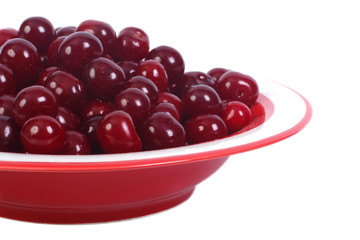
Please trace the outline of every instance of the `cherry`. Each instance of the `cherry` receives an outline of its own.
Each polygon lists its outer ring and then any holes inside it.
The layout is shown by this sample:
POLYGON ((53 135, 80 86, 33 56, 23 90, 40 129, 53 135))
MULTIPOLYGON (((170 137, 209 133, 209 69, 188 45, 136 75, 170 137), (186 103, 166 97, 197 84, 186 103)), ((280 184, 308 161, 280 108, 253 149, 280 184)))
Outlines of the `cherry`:
POLYGON ((205 114, 213 114, 220 115, 222 111, 222 106, 223 108, 222 102, 219 96, 216 91, 212 88, 206 85, 196 85, 189 89, 184 95, 182 99, 183 108, 183 112, 186 117, 192 117, 196 115, 205 114))
POLYGON ((104 57, 100 57, 93 60, 86 66, 84 70, 82 75, 82 79, 86 87, 89 94, 96 98, 106 101, 113 100, 116 95, 122 90, 125 89, 126 84, 125 80, 125 76, 123 71, 117 64, 110 60, 104 57))
POLYGON ((93 20, 87 20, 80 23, 80 24, 76 29, 77 32, 82 31, 84 31, 94 35, 100 40, 104 49, 104 54, 110 54, 112 50, 113 44, 116 38, 116 33, 112 27, 107 23, 101 21, 93 20))
POLYGON ((130 61, 120 61, 116 63, 124 70, 125 76, 127 80, 131 78, 136 75, 136 70, 138 66, 138 63, 130 61))
POLYGON ((0 64, 0 96, 6 94, 14 94, 16 90, 16 80, 12 72, 9 68, 2 64, 0 64))
POLYGON ((119 93, 116 97, 114 101, 115 105, 118 110, 122 110, 126 112, 130 115, 133 122, 135 126, 137 126, 145 121, 146 118, 149 112, 151 106, 150 101, 150 100, 146 94, 141 90, 137 88, 127 88, 127 89, 119 93))
POLYGON ((211 87, 216 90, 217 90, 217 85, 215 81, 207 74, 202 72, 194 71, 192 72, 187 72, 181 76, 181 77, 176 83, 175 88, 175 92, 177 96, 182 97, 186 91, 194 86, 199 85, 206 85, 211 87))
POLYGON ((136 71, 136 75, 143 76, 149 79, 154 82, 154 83, 157 87, 160 93, 161 92, 166 91, 166 90, 168 86, 168 79, 165 68, 158 62, 154 60, 146 60, 142 62, 141 62, 138 67, 136 71))
POLYGON ((66 130, 78 130, 80 125, 80 121, 78 116, 75 112, 70 109, 62 107, 59 107, 58 112, 57 116, 56 114, 56 119, 63 125, 66 130))
POLYGON ((86 103, 82 109, 80 114, 80 118, 83 120, 85 120, 93 116, 100 115, 105 115, 113 111, 114 109, 113 105, 109 102, 105 102, 100 100, 91 100, 86 103))
POLYGON ((76 28, 75 26, 67 26, 65 27, 61 27, 56 29, 55 32, 55 37, 57 38, 63 36, 67 36, 75 32, 76 28))
POLYGON ((92 59, 100 57, 103 55, 103 47, 99 39, 93 35, 89 33, 85 32, 75 32, 66 37, 59 47, 58 52, 58 56, 59 64, 60 68, 73 74, 77 76, 81 75, 82 70, 92 59))
POLYGON ((186 132, 187 140, 188 142, 193 144, 196 143, 204 142, 220 138, 226 137, 228 133, 227 126, 223 121, 218 115, 208 114, 202 114, 204 115, 199 115, 192 118, 187 121, 184 126, 186 132))
POLYGON ((240 130, 250 123, 250 122, 252 118, 251 110, 244 103, 237 101, 231 101, 225 104, 225 105, 221 116, 226 125, 228 130, 230 134, 236 132, 240 130))
POLYGON ((170 83, 177 82, 178 78, 184 73, 185 67, 184 61, 180 53, 175 49, 171 47, 167 46, 160 46, 153 49, 147 54, 146 59, 148 60, 150 59, 155 60, 159 62, 163 65, 166 70, 169 80, 170 83))
POLYGON ((180 98, 173 94, 168 92, 163 92, 159 93, 158 103, 170 103, 174 105, 178 112, 181 119, 182 113, 182 103, 180 98))
POLYGON ((86 119, 81 125, 80 130, 86 136, 90 143, 91 147, 93 153, 99 153, 101 152, 101 148, 97 137, 97 130, 100 120, 104 117, 101 115, 96 115, 86 119))
POLYGON ((183 146, 185 142, 186 137, 185 135, 185 131, 183 127, 174 117, 167 113, 161 112, 157 112, 150 116, 144 125, 141 132, 141 139, 146 150, 171 148, 174 147, 183 146))
POLYGON ((53 40, 55 36, 55 32, 53 26, 49 20, 45 18, 41 17, 31 17, 23 21, 19 29, 19 36, 29 41, 34 44, 34 45, 38 50, 39 52, 43 52, 47 50, 48 47, 53 40))
POLYGON ((40 115, 32 118, 26 121, 21 129, 20 134, 21 141, 25 150, 30 153, 45 154, 57 154, 61 152, 65 144, 66 138, 66 134, 65 129, 56 119, 49 116, 40 115))
POLYGON ((4 29, 0 29, 0 46, 1 46, 8 40, 14 38, 18 38, 18 31, 16 29, 10 28, 6 28, 4 29))
POLYGON ((159 92, 158 94, 158 89, 154 83, 149 79, 142 76, 134 76, 129 80, 127 84, 127 88, 137 88, 143 91, 149 98, 152 105, 156 104, 158 100, 159 92))
POLYGON ((36 83, 39 85, 45 86, 47 80, 50 75, 54 72, 58 71, 59 69, 58 67, 52 66, 53 67, 49 67, 44 70, 43 70, 38 79, 36 83))
POLYGON ((51 74, 48 78, 45 85, 49 90, 51 90, 57 99, 60 105, 71 109, 77 111, 81 109, 86 100, 86 95, 84 87, 82 82, 77 78, 71 74, 64 71, 59 70, 51 74))
POLYGON ((79 132, 75 131, 67 131, 66 134, 66 140, 65 145, 62 151, 63 154, 70 155, 86 155, 91 153, 91 147, 89 141, 85 135, 79 132))
POLYGON ((133 123, 129 114, 121 110, 117 110, 110 113, 103 117, 98 126, 97 131, 97 136, 102 149, 106 153, 115 153, 134 152, 142 150, 142 143, 140 139, 135 130, 133 123))
POLYGON ((167 113, 174 117, 179 123, 181 119, 179 112, 173 104, 167 102, 163 102, 156 105, 151 108, 150 115, 151 115, 157 112, 162 112, 167 113))
POLYGON ((3 95, 1 96, 0 97, 0 116, 3 115, 8 116, 12 116, 12 110, 15 97, 11 95, 3 95))
POLYGON ((50 66, 57 66, 59 65, 58 56, 58 51, 59 47, 63 41, 64 41, 66 37, 65 36, 61 36, 55 39, 55 40, 51 42, 48 48, 46 53, 47 61, 47 65, 50 66))
POLYGON ((42 63, 40 57, 36 48, 32 43, 24 39, 15 38, 9 40, 1 47, 0 52, 0 62, 10 68, 13 72, 17 81, 17 88, 20 89, 24 87, 29 86, 34 83, 37 79, 42 68, 42 63))
POLYGON ((238 72, 233 71, 229 71, 224 74, 221 77, 218 81, 219 94, 223 100, 230 101, 234 100, 239 101, 245 103, 250 108, 256 101, 258 97, 259 93, 258 85, 255 80, 251 77, 238 72))
POLYGON ((10 117, 8 116, 0 115, 0 151, 11 152, 15 152, 19 150, 20 142, 20 134, 19 136, 20 131, 14 120, 10 117))
POLYGON ((114 43, 114 57, 122 61, 126 60, 127 61, 133 61, 138 62, 144 58, 148 54, 149 50, 149 39, 146 33, 142 29, 134 27, 127 27, 120 31, 120 32, 114 43))
POLYGON ((55 97, 52 92, 43 86, 35 85, 34 86, 30 86, 21 90, 16 96, 14 100, 13 109, 13 118, 21 127, 25 121, 26 121, 30 118, 39 115, 46 115, 54 117, 58 114, 58 106, 57 101, 55 97))
POLYGON ((222 68, 214 68, 210 70, 207 73, 208 75, 212 77, 212 78, 215 82, 219 82, 218 81, 223 74, 229 71, 228 69, 222 68))

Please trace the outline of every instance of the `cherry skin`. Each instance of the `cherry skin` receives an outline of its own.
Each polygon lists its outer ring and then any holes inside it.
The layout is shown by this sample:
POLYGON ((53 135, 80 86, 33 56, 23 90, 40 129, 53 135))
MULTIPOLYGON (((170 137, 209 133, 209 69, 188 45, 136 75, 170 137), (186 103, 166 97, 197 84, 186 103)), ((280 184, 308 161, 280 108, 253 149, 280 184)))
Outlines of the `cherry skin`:
POLYGON ((43 154, 57 154, 61 153, 66 141, 66 134, 65 129, 56 119, 49 116, 40 115, 29 119, 25 123, 21 129, 20 134, 21 141, 25 150, 30 153, 43 154))
POLYGON ((252 118, 251 110, 244 103, 237 101, 231 101, 225 104, 225 105, 221 116, 226 125, 229 132, 229 134, 236 132, 240 130, 250 123, 250 122, 252 118))
POLYGON ((154 83, 157 87, 160 93, 161 92, 166 91, 166 90, 168 86, 168 79, 165 68, 158 62, 154 60, 146 60, 142 62, 141 62, 138 67, 136 71, 136 75, 142 76, 147 78, 154 82, 154 83))
POLYGON ((149 50, 149 39, 146 33, 141 29, 134 27, 127 27, 120 31, 120 32, 114 43, 114 58, 118 59, 122 61, 131 61, 138 62, 144 58, 148 54, 149 50))
POLYGON ((17 94, 14 100, 13 109, 13 117, 19 126, 21 126, 30 118, 39 115, 47 115, 53 117, 57 116, 58 110, 58 106, 57 101, 55 97, 52 92, 43 86, 35 85, 23 89, 17 94))
POLYGON ((64 41, 66 37, 64 36, 62 36, 57 38, 53 41, 52 41, 47 49, 46 55, 47 59, 47 65, 50 66, 57 66, 59 65, 58 56, 58 51, 59 47, 63 41, 64 41))
POLYGON ((151 108, 150 115, 151 115, 157 112, 162 112, 167 113, 174 117, 179 123, 181 119, 178 111, 174 105, 170 103, 166 102, 163 102, 156 105, 151 108))
POLYGON ((77 32, 82 31, 84 31, 94 35, 100 40, 104 49, 104 54, 110 54, 112 50, 113 44, 116 38, 116 33, 112 27, 107 23, 101 21, 93 20, 87 20, 80 23, 80 24, 76 29, 77 32))
POLYGON ((114 101, 115 105, 118 110, 122 110, 126 112, 130 115, 133 122, 135 126, 142 124, 145 120, 149 112, 151 105, 150 100, 146 94, 141 90, 137 88, 127 88, 127 89, 119 93, 116 97, 114 101))
POLYGON ((228 69, 222 68, 214 68, 210 70, 207 73, 208 75, 212 77, 212 78, 215 82, 219 82, 218 81, 223 74, 229 71, 228 69))
POLYGON ((181 77, 177 82, 175 86, 175 94, 181 98, 183 96, 185 92, 194 86, 199 85, 206 85, 211 87, 216 90, 217 90, 217 85, 215 81, 207 74, 202 72, 195 71, 191 72, 187 72, 181 76, 181 77))
POLYGON ((113 111, 114 109, 113 105, 109 102, 105 102, 100 100, 90 100, 92 101, 88 101, 81 110, 80 114, 80 118, 83 120, 85 120, 93 116, 100 115, 105 115, 113 111))
POLYGON ((227 126, 223 121, 218 115, 208 114, 202 114, 204 115, 199 115, 192 118, 187 121, 184 126, 186 133, 187 141, 192 144, 204 142, 221 138, 226 137, 228 133, 227 126))
POLYGON ((87 155, 91 153, 91 148, 90 143, 86 136, 83 134, 79 132, 75 131, 67 131, 66 134, 66 140, 65 145, 62 151, 62 154, 71 155, 87 155))
POLYGON ((216 91, 212 88, 206 85, 196 85, 189 89, 184 95, 182 99, 183 109, 183 113, 186 118, 192 117, 196 115, 205 114, 213 114, 220 115, 222 111, 222 106, 223 108, 222 102, 219 96, 216 91))
POLYGON ((182 103, 180 98, 173 94, 169 92, 163 92, 159 93, 158 103, 170 103, 174 105, 178 112, 181 119, 182 113, 182 103))
POLYGON ((184 73, 185 67, 184 61, 180 53, 175 49, 171 47, 167 46, 160 46, 153 49, 147 54, 146 59, 147 60, 151 59, 159 62, 163 65, 166 70, 169 80, 170 83, 176 82, 180 76, 184 73))
POLYGON ((29 41, 34 44, 34 45, 38 50, 40 52, 45 52, 48 47, 53 40, 55 36, 55 33, 54 28, 50 21, 48 19, 41 17, 31 17, 23 21, 19 29, 19 36, 29 41))
POLYGON ((14 94, 16 90, 16 80, 14 75, 10 69, 4 65, 2 64, 0 64, 0 96, 6 94, 14 94))
POLYGON ((129 114, 121 110, 117 110, 110 113, 103 117, 98 126, 97 131, 97 137, 102 149, 106 153, 113 153, 136 152, 142 150, 142 143, 140 139, 135 130, 133 123, 129 114))
POLYGON ((223 100, 230 101, 234 100, 239 101, 245 103, 250 108, 256 101, 258 97, 259 93, 259 89, 257 84, 255 80, 251 77, 238 72, 233 71, 229 71, 222 75, 218 82, 219 92, 220 95, 223 100))
POLYGON ((82 82, 77 78, 71 74, 64 71, 59 70, 51 74, 48 78, 46 82, 45 87, 52 91, 55 97, 57 98, 59 105, 72 109, 73 111, 77 111, 81 109, 84 104, 86 100, 86 95, 84 86, 82 82))
POLYGON ((67 27, 62 27, 55 29, 55 38, 57 38, 63 36, 67 36, 75 32, 76 28, 75 26, 65 26, 67 27))
POLYGON ((141 139, 143 143, 145 150, 160 149, 170 148, 174 147, 183 146, 186 140, 185 131, 183 127, 174 117, 167 113, 161 112, 157 112, 150 116, 144 125, 141 132, 141 139))
POLYGON ((154 83, 149 79, 142 76, 134 76, 129 80, 127 84, 127 88, 137 88, 143 91, 149 98, 152 105, 156 104, 158 99, 159 94, 158 89, 154 83))
POLYGON ((12 116, 12 113, 13 105, 15 97, 11 95, 4 95, 0 96, 0 117, 1 115, 8 116, 12 116))
POLYGON ((102 57, 93 60, 86 66, 83 72, 82 76, 82 80, 84 83, 89 94, 96 98, 101 100, 108 101, 113 100, 116 95, 122 90, 125 89, 126 84, 125 80, 125 76, 123 71, 117 64, 106 58, 102 57))
POLYGON ((136 75, 136 70, 139 64, 137 62, 127 61, 120 61, 116 63, 123 69, 123 70, 125 74, 126 79, 128 80, 134 76, 136 75))
POLYGON ((58 71, 59 69, 58 67, 52 66, 53 67, 49 67, 44 70, 43 70, 38 79, 36 83, 39 85, 45 86, 47 80, 50 75, 54 72, 58 71))
POLYGON ((42 63, 38 52, 35 46, 30 42, 24 39, 15 38, 9 40, 1 47, 0 52, 0 63, 5 65, 12 70, 14 74, 17 81, 17 89, 21 89, 24 87, 29 86, 35 83, 42 69, 42 63))
POLYGON ((6 28, 4 29, 0 29, 0 46, 2 46, 5 42, 9 40, 9 39, 18 38, 18 31, 16 29, 10 28, 6 28))
POLYGON ((80 121, 78 116, 75 112, 70 109, 62 107, 59 107, 58 112, 57 116, 56 114, 56 119, 63 125, 66 130, 78 130, 80 125, 80 121))
POLYGON ((14 120, 10 117, 8 116, 0 115, 0 151, 3 152, 15 152, 19 150, 20 142, 20 131, 14 120))
POLYGON ((66 37, 64 41, 60 45, 58 51, 58 56, 59 64, 60 68, 73 74, 76 76, 80 76, 83 69, 92 59, 100 57, 103 55, 103 47, 99 39, 93 35, 89 33, 85 32, 75 32, 66 37))
POLYGON ((101 153, 101 149, 97 136, 97 130, 100 120, 104 117, 101 115, 96 115, 86 119, 81 125, 80 127, 80 131, 86 136, 90 143, 92 151, 92 153, 101 153))

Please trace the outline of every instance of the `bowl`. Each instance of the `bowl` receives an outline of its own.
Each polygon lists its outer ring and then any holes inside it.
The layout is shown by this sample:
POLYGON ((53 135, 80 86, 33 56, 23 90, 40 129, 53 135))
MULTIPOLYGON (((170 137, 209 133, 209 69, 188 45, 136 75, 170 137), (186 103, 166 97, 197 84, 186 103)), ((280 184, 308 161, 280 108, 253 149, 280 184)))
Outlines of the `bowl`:
POLYGON ((197 185, 218 170, 231 155, 263 147, 287 138, 303 129, 310 119, 312 114, 310 103, 301 95, 294 90, 272 81, 257 79, 261 93, 256 103, 251 109, 253 116, 252 122, 240 132, 224 138, 204 143, 169 149, 119 154, 108 154, 83 156, 26 154, 16 153, 0 153, 0 217, 26 221, 48 223, 87 223, 102 222, 126 219, 142 216, 168 209, 177 205, 189 198, 197 185))

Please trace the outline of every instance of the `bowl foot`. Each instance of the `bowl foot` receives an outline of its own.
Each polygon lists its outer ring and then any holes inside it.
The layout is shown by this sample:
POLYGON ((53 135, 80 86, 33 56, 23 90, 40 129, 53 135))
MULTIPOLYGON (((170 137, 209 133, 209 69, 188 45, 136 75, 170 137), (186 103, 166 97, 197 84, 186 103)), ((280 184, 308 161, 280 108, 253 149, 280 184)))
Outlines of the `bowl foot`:
POLYGON ((71 209, 62 209, 40 208, 25 206, 14 205, 0 202, 0 217, 24 221, 41 223, 64 224, 71 224, 90 223, 105 222, 128 219, 147 215, 165 210, 173 207, 187 200, 192 194, 195 188, 195 187, 161 198, 151 200, 144 202, 125 204, 101 208, 71 209))

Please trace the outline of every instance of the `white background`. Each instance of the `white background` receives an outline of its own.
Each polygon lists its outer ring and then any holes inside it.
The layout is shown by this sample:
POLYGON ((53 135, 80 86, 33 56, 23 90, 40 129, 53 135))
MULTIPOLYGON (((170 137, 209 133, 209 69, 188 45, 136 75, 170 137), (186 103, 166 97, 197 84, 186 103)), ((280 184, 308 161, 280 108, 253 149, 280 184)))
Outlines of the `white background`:
POLYGON ((357 1, 255 1, 134 1, 39 1, 33 0, 22 3, 15 1, 3 1, 1 5, 0 28, 10 27, 18 28, 24 19, 31 16, 43 16, 52 21, 55 27, 78 24, 85 19, 95 19, 108 22, 118 31, 127 26, 138 26, 148 33, 153 48, 159 45, 171 45, 180 51, 185 59, 187 71, 196 70, 205 72, 214 67, 223 67, 283 83, 303 94, 312 104, 314 113, 311 122, 302 132, 282 142, 257 150, 232 156, 219 171, 198 186, 191 198, 175 208, 156 214, 131 220, 99 224, 71 225, 52 225, 28 223, 0 218, 0 239, 88 239, 278 239, 360 239, 360 156, 359 152, 360 116, 359 102, 360 60, 360 8, 356 6, 357 1))

